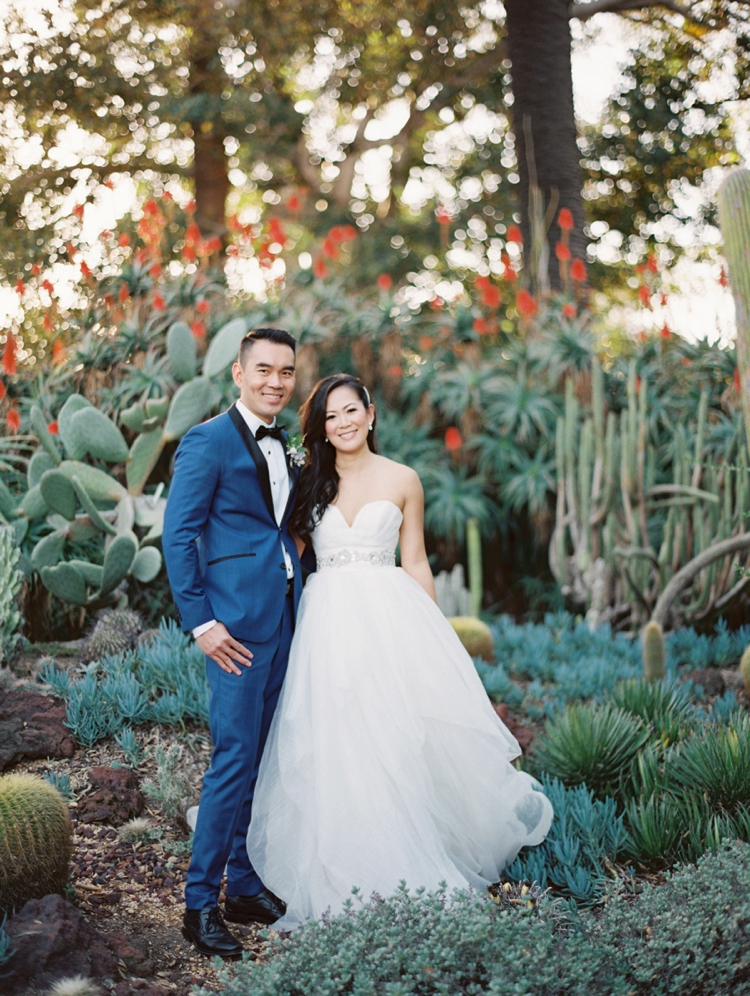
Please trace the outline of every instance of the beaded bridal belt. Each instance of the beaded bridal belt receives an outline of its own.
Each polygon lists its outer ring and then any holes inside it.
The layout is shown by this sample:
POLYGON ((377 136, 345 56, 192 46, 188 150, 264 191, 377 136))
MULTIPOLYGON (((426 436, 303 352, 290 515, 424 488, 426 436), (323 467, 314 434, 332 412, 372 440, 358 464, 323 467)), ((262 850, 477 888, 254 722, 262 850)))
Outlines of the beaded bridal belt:
POLYGON ((342 549, 333 554, 316 558, 317 569, 346 566, 355 563, 365 563, 377 566, 394 567, 396 562, 395 552, 389 549, 371 550, 367 551, 348 549, 342 549))

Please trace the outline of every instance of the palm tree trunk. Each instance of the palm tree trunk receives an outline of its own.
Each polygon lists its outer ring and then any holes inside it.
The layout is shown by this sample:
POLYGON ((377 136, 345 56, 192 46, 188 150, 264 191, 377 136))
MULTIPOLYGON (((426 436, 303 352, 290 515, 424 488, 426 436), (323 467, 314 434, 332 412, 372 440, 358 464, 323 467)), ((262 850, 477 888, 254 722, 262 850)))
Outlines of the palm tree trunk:
MULTIPOLYGON (((513 116, 519 177, 519 198, 522 215, 522 229, 527 248, 531 243, 531 229, 529 213, 529 195, 534 173, 543 198, 544 209, 553 215, 548 233, 549 253, 549 283, 554 288, 559 288, 561 283, 554 247, 560 236, 557 219, 560 207, 568 207, 573 214, 574 228, 570 234, 570 245, 573 256, 584 258, 586 241, 583 231, 584 217, 582 194, 582 177, 573 102, 571 59, 571 40, 567 0, 505 0, 508 48, 512 66, 513 116), (528 146, 527 135, 533 139, 533 149, 528 146)), ((542 288, 545 281, 537 279, 536 291, 542 288)))

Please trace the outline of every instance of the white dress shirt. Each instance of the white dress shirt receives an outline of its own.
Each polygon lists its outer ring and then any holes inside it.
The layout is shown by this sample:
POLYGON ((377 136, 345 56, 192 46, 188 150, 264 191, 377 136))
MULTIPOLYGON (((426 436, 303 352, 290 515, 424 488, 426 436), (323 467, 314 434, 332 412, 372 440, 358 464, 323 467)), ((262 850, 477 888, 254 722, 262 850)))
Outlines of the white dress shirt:
MULTIPOLYGON (((276 523, 281 523, 288 502, 290 491, 290 480, 284 445, 281 441, 270 436, 266 436, 257 443, 267 462, 276 523)), ((269 428, 275 426, 275 420, 269 425, 248 409, 239 399, 235 405, 254 437, 259 428, 264 425, 269 428)), ((294 570, 290 556, 282 540, 281 544, 288 580, 294 576, 294 570)), ((217 624, 214 619, 194 628, 192 632, 195 639, 217 624)))

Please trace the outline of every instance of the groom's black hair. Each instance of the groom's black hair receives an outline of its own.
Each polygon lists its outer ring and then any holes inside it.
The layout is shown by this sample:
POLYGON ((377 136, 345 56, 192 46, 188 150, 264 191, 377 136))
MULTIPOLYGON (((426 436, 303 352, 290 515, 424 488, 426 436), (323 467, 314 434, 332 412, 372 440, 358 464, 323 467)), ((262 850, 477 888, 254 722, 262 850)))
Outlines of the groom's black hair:
POLYGON ((252 347, 255 342, 264 340, 283 345, 289 346, 296 355, 296 340, 288 331, 276 328, 264 327, 252 330, 245 335, 241 341, 238 353, 238 362, 241 367, 244 367, 248 352, 252 347))

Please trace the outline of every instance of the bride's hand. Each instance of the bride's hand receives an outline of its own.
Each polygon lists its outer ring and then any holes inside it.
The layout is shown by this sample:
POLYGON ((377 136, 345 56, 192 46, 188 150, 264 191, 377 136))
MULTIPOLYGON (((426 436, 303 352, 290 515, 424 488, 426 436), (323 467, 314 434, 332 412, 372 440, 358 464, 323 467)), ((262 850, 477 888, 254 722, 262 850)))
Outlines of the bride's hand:
POLYGON ((218 622, 195 640, 202 651, 219 665, 225 672, 238 675, 242 673, 237 663, 250 668, 252 662, 253 654, 239 642, 233 639, 222 622, 218 622))

